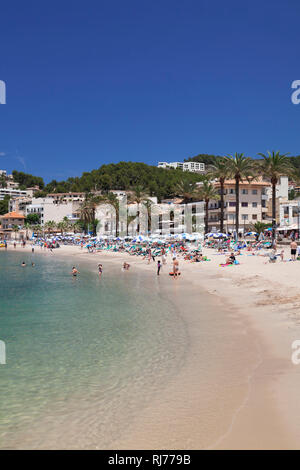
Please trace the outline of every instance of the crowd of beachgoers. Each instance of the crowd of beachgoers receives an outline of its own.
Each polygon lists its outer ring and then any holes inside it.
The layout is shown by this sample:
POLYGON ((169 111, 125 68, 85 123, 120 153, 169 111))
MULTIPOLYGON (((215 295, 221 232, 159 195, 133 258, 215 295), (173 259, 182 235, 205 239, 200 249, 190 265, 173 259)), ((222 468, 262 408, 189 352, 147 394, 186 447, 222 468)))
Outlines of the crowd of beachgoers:
MULTIPOLYGON (((300 247, 292 236, 290 243, 290 258, 283 247, 278 245, 276 240, 272 240, 270 231, 266 236, 259 237, 252 233, 247 236, 238 238, 216 233, 209 233, 204 237, 199 234, 194 235, 182 234, 157 238, 139 235, 135 238, 129 237, 115 237, 71 236, 58 236, 46 238, 35 238, 27 241, 23 240, 18 243, 15 241, 3 242, 1 246, 7 249, 8 245, 13 248, 30 246, 33 254, 36 248, 53 253, 54 249, 67 245, 77 247, 82 251, 90 254, 103 253, 118 253, 138 258, 149 264, 156 263, 157 275, 160 275, 161 269, 170 260, 172 267, 169 273, 176 280, 181 273, 179 269, 179 262, 183 264, 187 262, 194 263, 207 262, 211 261, 209 255, 218 255, 223 256, 218 264, 222 267, 239 265, 243 256, 260 256, 266 258, 265 262, 270 263, 300 260, 300 247)), ((122 265, 122 271, 128 271, 132 265, 125 260, 122 265)), ((103 271, 103 265, 98 263, 98 271, 100 278, 103 271)), ((79 272, 74 265, 71 275, 77 276, 79 272)))

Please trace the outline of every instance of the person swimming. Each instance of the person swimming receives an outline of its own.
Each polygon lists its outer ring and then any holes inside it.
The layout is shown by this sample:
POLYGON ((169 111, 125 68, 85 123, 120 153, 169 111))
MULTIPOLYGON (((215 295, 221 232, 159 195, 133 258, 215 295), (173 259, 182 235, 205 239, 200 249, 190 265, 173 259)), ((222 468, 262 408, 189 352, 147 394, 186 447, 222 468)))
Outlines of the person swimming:
POLYGON ((102 264, 98 264, 98 273, 100 278, 103 272, 103 268, 102 264))
POLYGON ((76 277, 78 273, 79 275, 80 273, 75 266, 72 267, 72 271, 71 273, 73 277, 76 277))
POLYGON ((21 264, 22 267, 25 267, 26 265, 27 264, 23 261, 21 264))

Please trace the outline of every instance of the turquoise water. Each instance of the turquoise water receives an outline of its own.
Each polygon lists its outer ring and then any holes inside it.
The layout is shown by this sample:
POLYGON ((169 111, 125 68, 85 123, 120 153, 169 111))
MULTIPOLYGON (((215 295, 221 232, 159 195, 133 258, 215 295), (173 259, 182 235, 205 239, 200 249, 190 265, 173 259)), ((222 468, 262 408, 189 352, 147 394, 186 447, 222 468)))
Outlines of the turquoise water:
POLYGON ((0 340, 6 341, 7 365, 0 365, 0 448, 103 448, 113 444, 140 411, 167 382, 184 361, 186 340, 185 328, 172 305, 161 297, 159 286, 154 278, 144 284, 138 273, 123 273, 118 269, 106 265, 103 277, 99 280, 97 272, 80 263, 80 276, 74 280, 70 274, 72 262, 57 258, 57 254, 33 255, 36 266, 31 268, 32 255, 28 253, 0 252, 0 340), (24 268, 19 265, 24 259, 28 265, 24 268))

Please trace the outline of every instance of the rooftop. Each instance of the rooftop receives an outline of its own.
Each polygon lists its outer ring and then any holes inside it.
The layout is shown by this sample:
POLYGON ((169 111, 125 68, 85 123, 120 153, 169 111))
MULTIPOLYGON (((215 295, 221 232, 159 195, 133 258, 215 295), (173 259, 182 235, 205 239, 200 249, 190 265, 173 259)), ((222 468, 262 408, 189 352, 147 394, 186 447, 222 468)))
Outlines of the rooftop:
POLYGON ((9 218, 16 219, 25 219, 24 215, 21 214, 13 211, 13 212, 8 213, 0 217, 7 219, 9 218))

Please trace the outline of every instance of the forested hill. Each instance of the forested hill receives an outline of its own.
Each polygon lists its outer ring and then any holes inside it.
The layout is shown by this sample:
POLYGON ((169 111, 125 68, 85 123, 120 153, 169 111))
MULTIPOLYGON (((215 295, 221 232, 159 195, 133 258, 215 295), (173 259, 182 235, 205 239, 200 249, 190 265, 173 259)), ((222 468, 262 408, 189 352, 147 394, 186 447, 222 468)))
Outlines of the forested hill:
POLYGON ((176 193, 176 186, 183 181, 193 182, 200 181, 202 177, 198 174, 188 173, 178 169, 165 170, 139 162, 120 162, 116 164, 103 165, 98 169, 83 173, 81 177, 71 177, 64 181, 59 181, 53 180, 44 187, 43 191, 36 193, 36 197, 40 196, 44 196, 49 193, 58 192, 89 192, 95 190, 100 191, 108 191, 114 189, 129 190, 137 186, 141 186, 147 189, 151 196, 157 196, 159 201, 164 198, 173 197, 176 193))
MULTIPOLYGON (((98 169, 83 173, 81 177, 71 177, 64 181, 59 181, 53 180, 45 186, 42 177, 33 176, 22 172, 13 171, 14 180, 18 182, 22 188, 38 185, 41 190, 35 196, 45 196, 50 193, 57 192, 90 192, 95 190, 100 191, 108 191, 114 189, 125 190, 129 190, 137 186, 141 186, 147 189, 151 196, 157 196, 158 200, 175 196, 178 184, 183 181, 188 182, 196 182, 202 179, 202 175, 185 172, 179 169, 171 169, 167 170, 148 165, 140 162, 118 162, 120 163, 103 165, 98 169)), ((203 154, 184 160, 203 162, 208 166, 213 163, 218 156, 203 154)), ((298 169, 300 178, 300 156, 290 157, 292 164, 298 169)))
POLYGON ((19 183, 20 187, 20 189, 25 189, 30 187, 39 186, 40 190, 44 188, 44 181, 42 177, 34 176, 33 175, 22 172, 16 171, 18 170, 13 170, 12 173, 13 178, 14 182, 15 182, 19 183))

